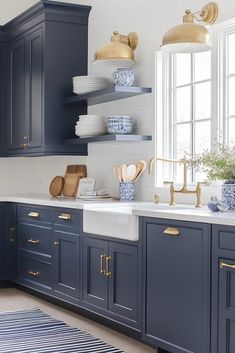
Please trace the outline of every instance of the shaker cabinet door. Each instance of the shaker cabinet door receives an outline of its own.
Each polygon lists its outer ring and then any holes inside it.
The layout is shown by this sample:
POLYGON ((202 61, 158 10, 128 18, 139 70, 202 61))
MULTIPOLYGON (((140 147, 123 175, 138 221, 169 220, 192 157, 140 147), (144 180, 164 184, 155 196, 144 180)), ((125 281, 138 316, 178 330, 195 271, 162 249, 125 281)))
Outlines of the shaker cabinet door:
POLYGON ((79 284, 80 282, 79 277, 80 272, 79 259, 79 236, 75 234, 69 233, 62 230, 55 230, 54 232, 55 266, 55 277, 56 275, 55 284, 55 291, 60 294, 64 294, 77 299, 80 297, 80 288, 79 284))
POLYGON ((139 279, 138 276, 138 250, 137 246, 130 245, 112 242, 109 242, 109 269, 110 273, 109 292, 109 310, 121 316, 125 317, 134 321, 137 321, 138 317, 138 299, 139 295, 138 284, 139 279))
POLYGON ((154 221, 149 220, 144 223, 145 227, 145 266, 144 270, 145 276, 146 295, 145 310, 145 333, 149 342, 154 344, 173 353, 192 353, 209 353, 210 321, 210 289, 209 285, 210 281, 209 248, 209 227, 203 225, 199 225, 187 223, 178 223, 174 224, 162 221, 158 224, 154 221))
POLYGON ((105 269, 105 259, 108 254, 108 241, 101 240, 87 237, 84 237, 83 242, 83 300, 88 303, 101 308, 107 308, 108 298, 108 277, 103 273, 102 273, 105 269))
POLYGON ((8 64, 7 81, 8 87, 7 102, 8 100, 7 109, 7 147, 8 151, 15 150, 22 149, 24 144, 27 142, 25 138, 24 130, 25 112, 25 47, 24 38, 19 39, 19 40, 9 43, 7 49, 7 58, 8 64))
POLYGON ((235 267, 235 259, 234 261, 226 259, 220 259, 219 264, 220 269, 219 272, 219 305, 218 326, 219 330, 218 349, 219 353, 235 353, 235 267))
POLYGON ((26 106, 25 113, 25 133, 27 137, 28 149, 37 147, 41 147, 42 143, 42 130, 43 98, 43 31, 43 27, 36 27, 32 31, 26 35, 25 40, 25 71, 25 88, 26 106))

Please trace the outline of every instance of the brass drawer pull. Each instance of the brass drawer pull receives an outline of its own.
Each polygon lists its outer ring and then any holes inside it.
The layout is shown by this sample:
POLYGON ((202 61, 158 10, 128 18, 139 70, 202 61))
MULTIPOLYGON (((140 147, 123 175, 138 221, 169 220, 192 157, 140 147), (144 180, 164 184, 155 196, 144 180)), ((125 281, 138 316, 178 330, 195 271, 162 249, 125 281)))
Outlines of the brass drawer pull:
POLYGON ((41 272, 36 271, 38 272, 34 272, 33 270, 28 270, 27 273, 32 276, 35 277, 39 277, 40 273, 41 272))
POLYGON ((110 271, 109 270, 109 262, 111 262, 112 258, 111 256, 107 256, 105 257, 106 263, 106 267, 105 274, 107 277, 111 277, 112 276, 112 272, 110 271))
POLYGON ((220 269, 228 268, 233 269, 235 269, 235 264, 229 264, 222 262, 220 262, 220 269))
POLYGON ((39 213, 37 212, 31 212, 27 215, 30 217, 35 218, 39 218, 39 213))
POLYGON ((37 239, 35 240, 33 239, 27 239, 27 241, 28 243, 37 245, 41 242, 37 239))
POLYGON ((72 215, 63 213, 57 217, 60 219, 67 220, 71 220, 71 216, 72 215))
POLYGON ((59 241, 54 241, 54 245, 59 245, 59 241))
POLYGON ((105 275, 105 270, 103 266, 103 261, 105 257, 105 255, 100 255, 100 273, 105 275))
POLYGON ((178 236, 180 233, 179 229, 175 228, 174 228, 169 227, 165 229, 163 233, 167 235, 169 235, 178 236))

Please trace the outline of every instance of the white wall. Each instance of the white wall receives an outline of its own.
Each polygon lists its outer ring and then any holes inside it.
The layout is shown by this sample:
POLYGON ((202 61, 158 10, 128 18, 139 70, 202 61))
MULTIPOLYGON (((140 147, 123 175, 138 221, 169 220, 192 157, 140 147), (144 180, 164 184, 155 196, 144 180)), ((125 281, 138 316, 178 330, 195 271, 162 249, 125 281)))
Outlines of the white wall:
MULTIPOLYGON (((135 68, 137 85, 154 87, 155 59, 155 51, 159 49, 163 33, 171 26, 179 23, 186 7, 196 11, 200 9, 205 2, 197 0, 150 0, 146 1, 140 0, 73 0, 68 2, 92 5, 89 23, 89 73, 91 74, 111 76, 111 70, 106 67, 97 66, 91 63, 96 48, 108 42, 113 30, 118 30, 121 34, 126 34, 131 31, 136 31, 139 36, 139 43, 136 53, 137 64, 135 68)), ((89 176, 97 177, 100 186, 105 187, 113 194, 117 193, 118 183, 112 173, 113 165, 125 162, 133 162, 139 159, 149 160, 154 154, 154 143, 94 144, 89 145, 89 154, 88 158, 80 157, 49 157, 0 159, 0 192, 30 192, 47 193, 49 183, 52 177, 58 174, 63 175, 66 165, 72 163, 87 163, 89 176)), ((113 114, 131 114, 137 119, 139 132, 145 134, 154 134, 154 126, 155 94, 89 107, 89 112, 106 115, 113 114)), ((6 1, 0 0, 0 23, 4 23, 38 1, 32 0, 12 0, 6 1)), ((137 194, 139 200, 151 200, 154 193, 154 176, 144 175, 137 187, 137 194)), ((218 21, 235 17, 235 2, 228 0, 218 0, 220 12, 218 21)))

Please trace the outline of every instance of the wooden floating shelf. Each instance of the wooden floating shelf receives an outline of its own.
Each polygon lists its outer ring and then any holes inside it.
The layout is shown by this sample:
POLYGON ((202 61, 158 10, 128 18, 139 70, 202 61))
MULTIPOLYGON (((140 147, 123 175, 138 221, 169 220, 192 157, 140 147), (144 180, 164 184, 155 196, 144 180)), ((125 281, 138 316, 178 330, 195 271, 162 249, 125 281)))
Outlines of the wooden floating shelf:
POLYGON ((79 95, 75 95, 71 97, 65 99, 64 103, 67 104, 78 104, 79 102, 86 101, 88 105, 92 105, 104 103, 131 97, 145 94, 153 92, 152 91, 152 89, 147 87, 138 87, 130 86, 132 87, 115 86, 111 86, 104 89, 95 91, 85 94, 79 95))
POLYGON ((96 137, 78 138, 80 137, 65 140, 65 144, 73 145, 82 144, 94 143, 105 142, 137 142, 152 141, 152 136, 148 135, 116 135, 108 134, 110 135, 94 136, 96 137))

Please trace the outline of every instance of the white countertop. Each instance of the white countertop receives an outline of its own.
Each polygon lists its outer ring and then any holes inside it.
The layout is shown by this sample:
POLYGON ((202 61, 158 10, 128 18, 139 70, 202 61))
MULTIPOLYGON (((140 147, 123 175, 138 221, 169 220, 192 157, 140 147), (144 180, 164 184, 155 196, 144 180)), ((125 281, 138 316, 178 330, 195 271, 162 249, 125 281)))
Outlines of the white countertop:
POLYGON ((100 201, 87 201, 76 199, 61 197, 63 198, 53 198, 48 195, 26 194, 24 195, 0 195, 0 201, 21 203, 59 207, 78 209, 90 209, 100 211, 119 213, 131 213, 136 216, 142 216, 166 219, 197 222, 212 224, 217 224, 235 226, 235 211, 233 211, 222 213, 214 213, 208 210, 206 206, 199 208, 189 205, 181 205, 169 206, 165 204, 156 205, 150 202, 125 202, 105 200, 100 201))

